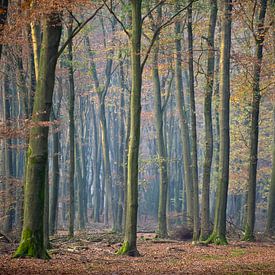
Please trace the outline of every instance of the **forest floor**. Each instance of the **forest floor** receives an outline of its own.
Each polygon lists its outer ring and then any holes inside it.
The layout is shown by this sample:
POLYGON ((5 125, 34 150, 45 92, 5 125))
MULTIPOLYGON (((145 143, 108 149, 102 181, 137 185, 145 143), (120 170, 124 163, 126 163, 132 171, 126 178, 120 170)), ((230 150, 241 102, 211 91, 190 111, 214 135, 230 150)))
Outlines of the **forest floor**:
POLYGON ((261 242, 251 243, 236 241, 230 241, 229 245, 225 246, 207 245, 209 246, 194 246, 189 242, 170 240, 161 240, 155 238, 155 234, 141 233, 138 234, 138 248, 141 256, 136 258, 125 256, 116 256, 115 251, 121 246, 122 236, 106 232, 96 233, 87 232, 78 234, 74 239, 68 239, 64 234, 60 234, 51 239, 51 243, 52 247, 49 251, 52 260, 20 259, 13 259, 11 256, 17 245, 16 243, 10 243, 0 242, 0 273, 5 275, 14 274, 83 274, 177 274, 181 273, 204 274, 224 274, 228 273, 247 274, 275 274, 275 241, 270 240, 261 242))

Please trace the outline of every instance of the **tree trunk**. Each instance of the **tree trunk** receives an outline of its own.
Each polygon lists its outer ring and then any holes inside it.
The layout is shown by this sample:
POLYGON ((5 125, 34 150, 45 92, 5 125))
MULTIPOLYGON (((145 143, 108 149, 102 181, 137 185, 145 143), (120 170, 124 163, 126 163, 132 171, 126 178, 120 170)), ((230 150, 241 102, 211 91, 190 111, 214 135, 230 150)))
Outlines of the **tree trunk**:
POLYGON ((95 222, 99 222, 100 210, 100 177, 99 179, 100 173, 100 168, 98 162, 98 126, 97 128, 95 109, 94 105, 95 103, 93 101, 92 106, 93 126, 94 147, 93 154, 93 164, 94 184, 94 205, 93 203, 94 209, 93 213, 94 212, 93 216, 95 222))
POLYGON ((142 0, 131 0, 132 14, 131 50, 131 67, 132 83, 130 115, 130 136, 128 156, 128 165, 127 188, 127 201, 126 210, 125 233, 123 246, 121 248, 118 252, 118 254, 126 254, 132 256, 138 256, 139 254, 136 245, 137 221, 138 197, 138 161, 140 137, 140 125, 141 103, 142 70, 141 65, 141 59, 140 55, 141 51, 141 31, 142 27, 141 8, 142 0))
POLYGON ((177 107, 179 115, 179 120, 180 126, 183 156, 184 174, 184 183, 186 188, 187 210, 186 216, 187 222, 187 226, 192 229, 193 219, 193 187, 192 174, 190 164, 191 164, 190 155, 190 142, 188 124, 185 104, 184 102, 182 78, 182 71, 181 62, 182 58, 181 51, 182 51, 180 37, 179 39, 180 31, 180 23, 176 21, 175 26, 175 32, 176 38, 175 42, 176 46, 176 71, 175 75, 176 79, 176 97, 177 107))
POLYGON ((118 228, 116 229, 120 232, 122 231, 123 215, 124 198, 125 186, 124 168, 125 162, 124 156, 125 144, 125 90, 126 92, 125 85, 125 79, 123 67, 123 62, 121 59, 121 51, 120 53, 119 69, 120 83, 121 88, 120 97, 120 110, 119 117, 120 115, 119 136, 119 142, 118 163, 119 166, 118 171, 119 175, 118 198, 118 205, 117 222, 118 228))
POLYGON ((44 206, 45 176, 48 158, 48 125, 46 125, 49 121, 52 102, 52 97, 54 86, 55 74, 55 70, 57 59, 57 54, 62 28, 59 16, 56 14, 51 14, 48 19, 43 19, 43 38, 41 52, 40 56, 39 73, 38 81, 35 95, 32 121, 35 125, 30 130, 28 154, 26 169, 26 175, 24 209, 24 219, 23 230, 20 244, 14 256, 17 257, 23 257, 25 256, 39 258, 49 258, 43 240, 43 224, 44 206))
MULTIPOLYGON (((13 174, 13 169, 12 146, 12 138, 7 138, 4 142, 4 176, 5 174, 4 183, 4 191, 5 201, 4 216, 5 214, 4 222, 4 226, 3 231, 8 234, 12 229, 13 222, 12 217, 14 209, 13 202, 13 187, 11 182, 13 174)), ((12 90, 10 86, 10 82, 9 75, 11 73, 9 64, 6 64, 5 69, 6 73, 4 77, 3 101, 3 106, 4 120, 7 127, 11 127, 12 112, 11 99, 13 98, 12 94, 12 90)))
POLYGON ((272 154, 272 171, 270 188, 269 195, 269 201, 268 206, 267 219, 266 232, 271 235, 274 235, 275 233, 275 103, 273 106, 273 135, 272 154))
POLYGON ((219 178, 217 190, 217 197, 215 213, 214 228, 212 233, 206 242, 213 242, 216 244, 227 244, 226 235, 226 212, 228 188, 229 170, 229 152, 230 146, 229 123, 229 113, 230 109, 229 105, 230 101, 230 56, 231 42, 232 0, 223 0, 223 12, 222 35, 221 42, 220 65, 220 100, 221 98, 220 107, 220 143, 219 166, 219 178))
POLYGON ((193 189, 193 241, 198 241, 199 237, 199 200, 198 179, 198 175, 197 152, 197 142, 196 119, 196 111, 195 100, 194 79, 193 56, 193 41, 192 18, 192 0, 191 0, 188 9, 188 21, 187 25, 188 39, 188 56, 189 78, 189 88, 190 106, 191 116, 190 114, 191 126, 192 146, 191 149, 192 152, 191 157, 192 171, 193 189))
POLYGON ((82 154, 82 150, 81 137, 78 137, 77 141, 75 143, 75 152, 76 170, 78 171, 76 176, 77 180, 77 191, 78 211, 78 221, 79 229, 81 230, 85 228, 84 213, 84 179, 83 175, 82 154))
POLYGON ((43 238, 45 250, 46 249, 49 247, 49 178, 48 161, 46 165, 45 180, 45 185, 44 202, 44 234, 43 238))
POLYGON ((267 0, 261 0, 261 8, 258 20, 258 29, 255 37, 256 41, 256 47, 254 68, 253 83, 253 87, 251 119, 250 138, 250 145, 249 149, 250 153, 249 170, 248 187, 247 208, 246 215, 245 234, 243 240, 250 241, 255 241, 254 232, 255 218, 256 196, 256 188, 257 170, 258 148, 259 122, 260 94, 260 81, 261 67, 263 55, 264 30, 264 23, 266 11, 267 4, 267 0))
MULTIPOLYGON (((74 113, 75 96, 74 81, 73 63, 72 43, 72 39, 68 45, 68 56, 69 64, 68 68, 69 80, 69 143, 70 149, 69 170, 69 226, 69 237, 74 237, 74 231, 75 209, 75 190, 74 186, 75 164, 75 136, 74 113)), ((71 16, 68 28, 68 37, 72 36, 73 19, 71 16)))
POLYGON ((52 235, 55 233, 57 225, 58 207, 58 202, 59 182, 59 151, 60 153, 59 138, 60 136, 56 126, 54 126, 53 129, 53 148, 52 173, 52 191, 51 196, 50 211, 49 234, 52 235))
POLYGON ((113 213, 112 190, 111 169, 110 165, 109 146, 107 131, 106 117, 105 112, 105 98, 110 84, 111 76, 111 72, 113 61, 111 56, 107 61, 105 70, 106 76, 106 82, 103 89, 101 88, 97 72, 96 65, 94 61, 94 55, 90 48, 90 44, 87 36, 85 41, 89 52, 92 74, 94 83, 99 101, 99 115, 101 134, 102 149, 103 157, 104 168, 105 190, 105 194, 106 200, 104 212, 104 222, 106 225, 109 224, 109 216, 113 217, 113 213))
POLYGON ((210 211, 209 202, 211 167, 212 163, 213 151, 213 140, 212 117, 212 97, 214 77, 215 61, 214 40, 215 30, 217 15, 217 0, 210 0, 211 9, 209 23, 207 43, 208 45, 208 56, 207 65, 206 84, 204 102, 204 110, 205 132, 205 153, 203 171, 202 195, 201 210, 201 229, 200 240, 205 241, 209 236, 209 222, 210 211))
POLYGON ((158 158, 159 172, 160 177, 159 192, 158 220, 158 231, 159 237, 163 238, 167 237, 167 222, 166 215, 167 193, 168 182, 167 167, 167 159, 164 141, 163 124, 163 115, 162 108, 161 91, 158 64, 159 41, 157 40, 155 44, 155 47, 153 51, 153 67, 152 71, 153 79, 154 101, 154 110, 156 133, 156 138, 158 158))
MULTIPOLYGON (((267 216, 266 233, 269 234, 274 235, 275 233, 275 103, 273 100, 273 134, 272 155, 272 171, 269 195, 268 209, 267 216)), ((275 60, 275 30, 274 25, 272 30, 273 50, 273 57, 275 60)), ((275 10, 275 0, 271 1, 271 11, 275 10)), ((273 23, 274 21, 275 17, 273 12, 273 23)))

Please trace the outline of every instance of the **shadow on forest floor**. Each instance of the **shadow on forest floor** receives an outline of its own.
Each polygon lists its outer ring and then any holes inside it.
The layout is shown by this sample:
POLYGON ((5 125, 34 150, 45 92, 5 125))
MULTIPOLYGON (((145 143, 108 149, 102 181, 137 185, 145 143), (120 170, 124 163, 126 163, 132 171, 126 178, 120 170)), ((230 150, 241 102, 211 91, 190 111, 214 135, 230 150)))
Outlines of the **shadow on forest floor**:
POLYGON ((50 261, 31 259, 12 259, 11 256, 17 244, 8 242, 8 240, 3 240, 0 243, 0 274, 86 274, 159 274, 184 273, 207 274, 211 273, 222 274, 227 273, 256 274, 275 274, 275 241, 270 240, 261 242, 251 243, 236 241, 230 241, 229 246, 217 246, 213 245, 205 246, 195 246, 188 242, 178 241, 169 239, 165 240, 155 239, 156 234, 152 233, 138 233, 138 248, 142 257, 135 258, 115 255, 115 251, 119 248, 123 239, 122 235, 112 233, 105 230, 96 232, 86 231, 78 232, 74 239, 69 239, 62 231, 51 239, 51 248, 49 251, 52 259, 50 261))

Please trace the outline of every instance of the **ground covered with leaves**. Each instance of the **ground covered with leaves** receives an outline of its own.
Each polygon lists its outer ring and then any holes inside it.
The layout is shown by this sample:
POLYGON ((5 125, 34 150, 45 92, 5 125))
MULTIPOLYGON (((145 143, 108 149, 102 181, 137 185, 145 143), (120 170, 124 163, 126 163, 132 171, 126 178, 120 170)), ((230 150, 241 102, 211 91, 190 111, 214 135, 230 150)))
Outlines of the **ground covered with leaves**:
POLYGON ((213 245, 203 246, 195 246, 186 241, 162 240, 155 238, 155 234, 146 234, 140 233, 138 237, 138 247, 141 257, 136 258, 115 255, 115 251, 120 247, 122 240, 122 236, 106 232, 104 233, 86 233, 78 234, 74 239, 69 239, 65 236, 59 235, 54 237, 51 241, 51 248, 49 252, 51 256, 51 260, 22 259, 14 259, 10 256, 16 247, 16 243, 10 243, 3 241, 0 244, 0 274, 86 274, 171 274, 180 273, 207 274, 211 273, 222 274, 230 273, 247 274, 275 274, 275 242, 271 240, 262 242, 250 243, 235 241, 231 241, 228 246, 217 246, 213 245))

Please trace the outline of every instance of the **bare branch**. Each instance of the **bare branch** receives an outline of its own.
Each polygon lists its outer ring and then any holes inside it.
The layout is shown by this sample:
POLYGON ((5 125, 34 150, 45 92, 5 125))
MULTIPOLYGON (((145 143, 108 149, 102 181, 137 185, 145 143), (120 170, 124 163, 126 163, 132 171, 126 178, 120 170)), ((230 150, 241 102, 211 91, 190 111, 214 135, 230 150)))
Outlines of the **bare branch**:
POLYGON ((92 20, 103 7, 105 5, 102 5, 98 8, 97 8, 95 12, 88 18, 73 30, 72 35, 70 36, 59 50, 57 54, 57 59, 60 56, 72 39, 85 27, 88 22, 92 20))
POLYGON ((197 0, 192 0, 194 1, 190 1, 188 5, 181 9, 177 12, 170 18, 164 23, 157 28, 154 33, 153 37, 145 55, 144 59, 141 65, 141 70, 143 71, 145 65, 148 58, 150 54, 154 44, 157 38, 160 33, 161 30, 166 27, 172 24, 174 19, 182 12, 185 10, 195 2, 199 1, 197 0))
POLYGON ((76 18, 72 12, 67 9, 68 12, 71 16, 77 23, 78 27, 79 26, 81 25, 80 21, 76 18))
POLYGON ((151 15, 153 11, 159 7, 160 5, 164 4, 166 0, 162 0, 150 10, 148 12, 142 19, 142 24, 146 18, 151 15))
POLYGON ((109 12, 113 15, 116 20, 121 26, 123 30, 129 38, 130 36, 130 35, 123 23, 117 16, 111 7, 108 6, 105 0, 103 0, 104 5, 105 5, 109 12))

